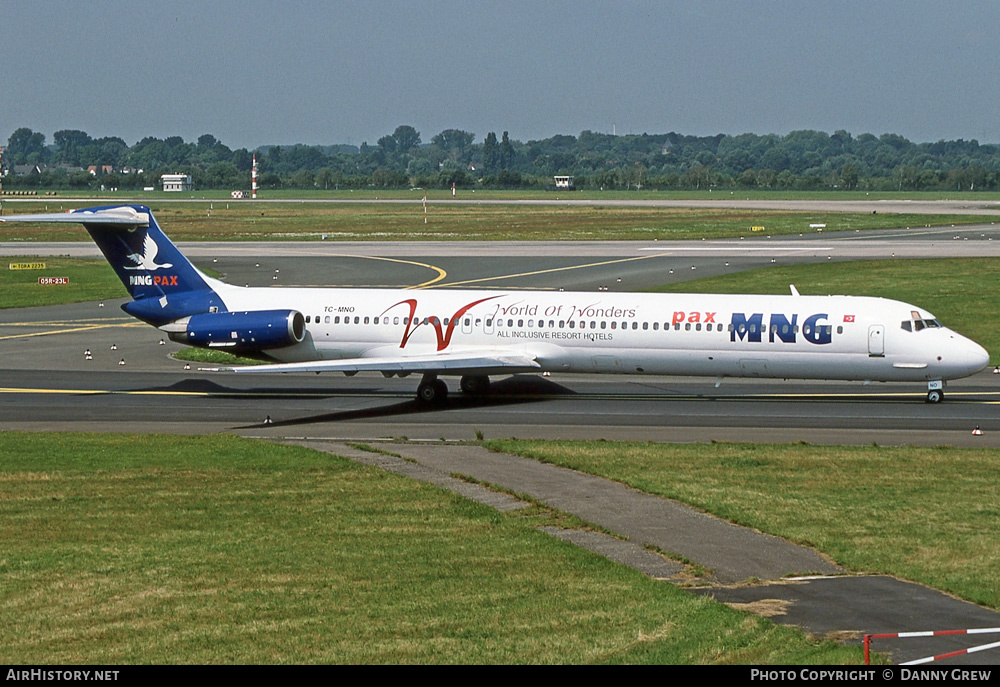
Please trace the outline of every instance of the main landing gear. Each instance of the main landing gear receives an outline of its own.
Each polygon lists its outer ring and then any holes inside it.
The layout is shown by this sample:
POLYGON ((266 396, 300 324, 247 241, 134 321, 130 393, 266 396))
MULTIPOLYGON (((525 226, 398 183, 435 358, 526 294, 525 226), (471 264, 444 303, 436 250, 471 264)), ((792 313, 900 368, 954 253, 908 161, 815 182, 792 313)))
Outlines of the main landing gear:
POLYGON ((936 404, 941 402, 944 397, 943 388, 944 384, 943 381, 937 380, 937 381, 928 381, 928 391, 926 399, 926 403, 936 404))
POLYGON ((428 405, 443 403, 449 393, 446 384, 434 375, 423 375, 423 378, 417 389, 417 400, 423 404, 428 405))
MULTIPOLYGON (((447 385, 432 374, 425 374, 417 390, 417 400, 424 405, 442 404, 448 395, 447 385)), ((483 395, 488 393, 490 385, 489 377, 485 375, 466 375, 461 378, 460 387, 463 393, 470 395, 483 395)))
POLYGON ((484 395, 489 392, 490 384, 489 376, 484 375, 466 375, 461 378, 460 386, 463 393, 474 396, 479 395, 484 395))

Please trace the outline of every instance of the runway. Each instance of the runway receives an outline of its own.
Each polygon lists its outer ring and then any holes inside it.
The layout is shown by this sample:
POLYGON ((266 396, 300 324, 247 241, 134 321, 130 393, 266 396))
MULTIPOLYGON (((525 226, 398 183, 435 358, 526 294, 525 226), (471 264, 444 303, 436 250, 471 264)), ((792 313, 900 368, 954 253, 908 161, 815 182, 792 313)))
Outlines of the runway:
MULTIPOLYGON (((1000 445, 1000 377, 987 373, 949 383, 943 405, 924 404, 924 385, 785 382, 781 380, 727 379, 716 389, 715 380, 636 376, 561 375, 497 378, 489 399, 463 398, 452 379, 452 393, 443 408, 426 409, 413 402, 417 377, 387 380, 378 375, 237 375, 190 370, 168 356, 181 347, 168 341, 160 345, 161 333, 124 315, 114 302, 0 311, 0 429, 232 432, 249 435, 348 439, 394 437, 457 441, 485 437, 633 439, 667 441, 806 441, 810 443, 1000 445)), ((1000 228, 989 224, 973 227, 901 230, 860 234, 808 234, 798 238, 689 242, 656 246, 656 242, 472 244, 344 244, 340 243, 194 244, 183 248, 200 266, 217 270, 230 283, 444 288, 450 286, 622 291, 773 264, 882 257, 935 257, 996 256, 1000 248, 1000 228)), ((63 251, 62 245, 18 244, 24 255, 63 251)), ((88 243, 70 245, 84 252, 97 250, 88 243)))

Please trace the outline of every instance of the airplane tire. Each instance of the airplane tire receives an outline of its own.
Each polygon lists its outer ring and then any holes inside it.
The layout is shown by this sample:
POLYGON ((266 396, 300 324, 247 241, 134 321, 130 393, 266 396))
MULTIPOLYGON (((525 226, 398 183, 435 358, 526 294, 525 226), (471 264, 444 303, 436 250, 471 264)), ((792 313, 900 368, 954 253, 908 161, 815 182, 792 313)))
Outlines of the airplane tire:
POLYGON ((943 399, 944 396, 942 391, 938 390, 930 390, 927 394, 926 402, 933 404, 940 403, 943 399))
POLYGON ((460 386, 463 393, 470 395, 483 395, 488 393, 490 385, 489 377, 485 375, 466 375, 461 378, 460 386))
POLYGON ((418 386, 417 393, 417 399, 422 403, 428 405, 441 403, 446 399, 448 391, 445 383, 440 380, 424 381, 418 386))

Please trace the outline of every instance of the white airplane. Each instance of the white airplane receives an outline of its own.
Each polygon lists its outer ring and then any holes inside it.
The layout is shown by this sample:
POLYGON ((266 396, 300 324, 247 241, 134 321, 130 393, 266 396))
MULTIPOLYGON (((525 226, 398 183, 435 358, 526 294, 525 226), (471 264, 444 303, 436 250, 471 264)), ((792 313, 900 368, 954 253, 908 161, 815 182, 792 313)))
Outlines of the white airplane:
POLYGON ((802 296, 793 288, 790 296, 614 293, 323 288, 253 288, 233 286, 208 277, 192 265, 163 234, 147 206, 121 205, 76 210, 68 213, 0 217, 0 221, 83 223, 134 299, 122 306, 127 313, 166 332, 176 342, 277 361, 263 366, 220 368, 242 373, 295 372, 380 372, 386 377, 421 374, 416 397, 427 404, 445 399, 448 390, 440 376, 460 376, 463 393, 487 393, 490 376, 526 372, 602 373, 803 379, 926 382, 928 403, 941 402, 945 381, 973 374, 987 366, 990 357, 980 345, 941 325, 934 316, 914 305, 880 298, 840 296, 802 296))

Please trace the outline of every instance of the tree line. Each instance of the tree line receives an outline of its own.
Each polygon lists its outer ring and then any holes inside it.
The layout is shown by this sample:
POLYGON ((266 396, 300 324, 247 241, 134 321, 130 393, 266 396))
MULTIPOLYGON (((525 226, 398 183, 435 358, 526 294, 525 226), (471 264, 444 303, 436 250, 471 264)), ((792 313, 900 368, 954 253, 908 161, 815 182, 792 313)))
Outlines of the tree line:
POLYGON ((56 131, 50 145, 43 134, 21 127, 11 135, 3 152, 5 188, 128 188, 157 187, 162 173, 190 173, 196 189, 248 189, 252 155, 257 154, 260 186, 265 189, 451 188, 538 189, 553 185, 553 175, 573 175, 576 188, 613 190, 636 189, 660 190, 751 189, 802 190, 922 190, 967 191, 1000 189, 1000 146, 962 140, 915 143, 895 134, 872 135, 804 130, 786 134, 691 136, 674 133, 614 135, 590 131, 523 142, 489 131, 480 143, 473 132, 447 128, 424 142, 416 128, 403 124, 371 145, 277 146, 233 150, 208 133, 189 143, 176 135, 162 139, 147 137, 130 146, 119 137, 94 138, 79 130, 56 131))

